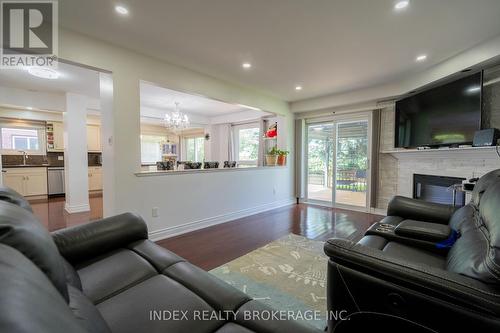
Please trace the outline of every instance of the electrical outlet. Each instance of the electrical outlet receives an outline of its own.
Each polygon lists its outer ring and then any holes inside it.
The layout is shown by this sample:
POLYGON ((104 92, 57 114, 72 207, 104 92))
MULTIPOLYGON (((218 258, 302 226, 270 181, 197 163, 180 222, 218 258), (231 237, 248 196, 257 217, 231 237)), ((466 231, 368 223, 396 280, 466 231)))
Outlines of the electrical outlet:
POLYGON ((153 207, 152 210, 152 217, 158 217, 159 215, 159 208, 157 207, 153 207))

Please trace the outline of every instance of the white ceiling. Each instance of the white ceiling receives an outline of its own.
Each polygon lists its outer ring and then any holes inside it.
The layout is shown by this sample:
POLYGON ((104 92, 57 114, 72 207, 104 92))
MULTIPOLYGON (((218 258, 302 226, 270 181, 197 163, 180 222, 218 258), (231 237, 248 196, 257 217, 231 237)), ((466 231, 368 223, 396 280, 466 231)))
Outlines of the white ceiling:
POLYGON ((237 105, 230 104, 199 96, 172 90, 165 88, 142 82, 140 83, 140 92, 141 106, 143 107, 164 110, 161 117, 162 119, 166 111, 173 111, 175 108, 175 104, 177 101, 182 112, 197 115, 212 117, 225 114, 243 111, 246 110, 242 107, 237 105))
POLYGON ((27 90, 39 92, 58 93, 63 93, 70 92, 80 94, 95 99, 100 99, 99 80, 98 72, 89 69, 63 63, 59 63, 57 70, 60 74, 59 78, 53 80, 40 78, 30 75, 26 70, 18 69, 4 69, 0 70, 0 86, 27 90))
POLYGON ((348 91, 389 82, 428 68, 481 42, 500 34, 500 0, 411 0, 409 8, 397 13, 393 10, 394 0, 209 0, 125 0, 119 1, 130 9, 129 17, 121 17, 114 12, 114 1, 90 0, 60 0, 60 22, 64 27, 224 79, 260 89, 288 101, 294 101, 327 94, 348 91), (425 63, 415 63, 414 58, 421 53, 430 55, 425 63), (240 66, 245 60, 254 64, 251 70, 245 71, 240 66), (298 93, 293 87, 299 83, 305 88, 298 93))

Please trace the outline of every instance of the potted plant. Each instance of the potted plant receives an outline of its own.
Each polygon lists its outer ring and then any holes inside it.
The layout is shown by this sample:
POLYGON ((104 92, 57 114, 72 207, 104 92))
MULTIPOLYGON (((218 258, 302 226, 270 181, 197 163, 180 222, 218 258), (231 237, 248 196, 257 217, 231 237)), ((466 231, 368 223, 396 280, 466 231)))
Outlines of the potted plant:
POLYGON ((274 147, 270 149, 266 155, 266 165, 269 166, 275 166, 277 163, 278 155, 279 149, 278 151, 277 147, 274 147))
POLYGON ((283 150, 278 150, 278 152, 277 165, 281 166, 285 166, 286 164, 287 158, 286 158, 289 153, 289 151, 283 150))

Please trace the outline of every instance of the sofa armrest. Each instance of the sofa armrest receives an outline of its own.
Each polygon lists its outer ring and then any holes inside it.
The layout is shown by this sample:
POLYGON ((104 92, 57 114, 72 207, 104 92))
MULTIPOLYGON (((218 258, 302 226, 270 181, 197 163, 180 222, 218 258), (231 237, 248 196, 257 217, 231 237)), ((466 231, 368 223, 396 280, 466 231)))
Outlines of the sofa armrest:
POLYGON ((421 200, 409 198, 401 196, 394 196, 389 203, 387 211, 387 216, 399 216, 406 219, 410 219, 444 224, 448 224, 451 217, 457 208, 449 205, 428 202, 421 200))
POLYGON ((380 250, 367 247, 347 240, 334 238, 327 241, 324 247, 325 252, 330 258, 331 262, 399 286, 416 291, 429 297, 445 300, 452 304, 477 312, 497 317, 500 315, 500 290, 496 287, 455 273, 421 264, 413 263, 389 256, 380 250))
POLYGON ((96 256, 124 246, 135 241, 148 238, 148 233, 147 226, 143 219, 139 216, 131 213, 125 213, 118 215, 106 218, 89 223, 63 229, 56 231, 52 233, 53 238, 62 256, 66 258, 70 263, 74 263, 91 258, 96 256))

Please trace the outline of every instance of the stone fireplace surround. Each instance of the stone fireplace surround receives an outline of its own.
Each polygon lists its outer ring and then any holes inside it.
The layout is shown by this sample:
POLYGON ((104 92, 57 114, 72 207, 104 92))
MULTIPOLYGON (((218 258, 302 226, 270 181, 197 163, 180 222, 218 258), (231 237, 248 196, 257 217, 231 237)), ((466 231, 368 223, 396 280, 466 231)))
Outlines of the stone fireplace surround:
MULTIPOLYGON (((479 177, 492 170, 500 168, 500 158, 497 154, 496 147, 471 147, 469 148, 458 148, 423 150, 399 150, 381 151, 381 155, 389 155, 393 160, 393 166, 395 174, 393 178, 395 182, 394 187, 396 194, 409 197, 413 197, 413 184, 414 174, 419 174, 454 177, 457 177, 469 179, 475 177, 479 177)), ((466 202, 470 199, 467 195, 466 202)))

